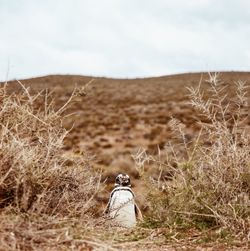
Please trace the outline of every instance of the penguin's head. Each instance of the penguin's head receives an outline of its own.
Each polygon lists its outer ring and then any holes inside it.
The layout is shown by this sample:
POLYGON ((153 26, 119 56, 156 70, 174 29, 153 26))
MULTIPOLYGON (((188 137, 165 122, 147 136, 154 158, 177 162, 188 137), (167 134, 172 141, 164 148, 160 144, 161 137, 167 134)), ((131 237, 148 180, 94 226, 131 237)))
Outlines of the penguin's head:
POLYGON ((126 186, 131 187, 130 178, 127 174, 120 174, 116 177, 115 182, 115 186, 126 186))

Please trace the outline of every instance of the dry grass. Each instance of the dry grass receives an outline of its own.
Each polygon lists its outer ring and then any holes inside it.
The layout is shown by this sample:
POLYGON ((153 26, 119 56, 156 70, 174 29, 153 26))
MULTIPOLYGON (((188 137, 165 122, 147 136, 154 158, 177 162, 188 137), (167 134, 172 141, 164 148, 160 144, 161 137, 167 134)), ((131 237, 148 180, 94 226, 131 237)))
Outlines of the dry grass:
MULTIPOLYGON (((93 171, 86 156, 79 155, 74 157, 64 153, 63 146, 66 138, 74 145, 73 136, 81 137, 77 130, 67 138, 68 131, 63 127, 64 111, 77 94, 85 95, 84 89, 80 89, 71 96, 67 90, 68 102, 55 110, 51 94, 46 91, 31 95, 28 89, 20 83, 21 92, 7 94, 4 85, 0 90, 0 173, 0 250, 119 250, 123 249, 136 250, 151 250, 181 248, 195 249, 204 243, 217 247, 219 241, 231 241, 231 238, 249 240, 249 167, 250 162, 249 155, 250 149, 248 128, 244 122, 249 107, 244 96, 246 90, 244 84, 239 81, 235 97, 224 97, 226 90, 217 78, 210 76, 210 92, 203 96, 201 89, 190 89, 191 105, 200 112, 202 130, 196 140, 191 143, 185 132, 185 125, 177 119, 167 123, 178 135, 177 141, 182 141, 182 145, 166 145, 165 152, 159 147, 157 156, 148 156, 144 150, 138 152, 134 157, 138 164, 138 170, 134 171, 131 167, 131 162, 122 161, 114 154, 116 161, 113 165, 128 171, 142 184, 141 176, 148 180, 146 176, 150 176, 148 209, 145 222, 135 229, 125 230, 113 228, 101 218, 93 217, 99 208, 94 198, 101 187, 100 176, 93 171), (149 162, 160 169, 153 174, 159 174, 158 179, 152 176, 143 166, 149 162), (196 229, 207 228, 204 232, 196 229)), ((162 131, 157 126, 152 133, 147 133, 150 143, 162 131)), ((109 137, 97 139, 103 149, 111 150, 104 147, 108 140, 112 141, 109 137)), ((142 79, 138 89, 143 90, 139 97, 144 101, 144 83, 142 79)), ((93 122, 89 130, 93 131, 97 125, 93 122)), ((99 94, 97 104, 101 103, 103 97, 99 94)), ((161 141, 168 139, 168 133, 166 137, 160 136, 161 141)), ((81 127, 81 134, 86 128, 84 123, 81 127)), ((120 120, 125 114, 116 114, 120 120)), ((153 102, 155 97, 149 95, 152 99, 147 102, 153 102)), ((138 116, 132 116, 131 121, 140 123, 133 120, 138 116)), ((147 127, 139 128, 145 133, 147 127)), ((89 110, 89 116, 96 112, 89 110)), ((106 122, 97 118, 98 123, 106 122)), ((147 121, 156 121, 150 117, 147 121)), ((127 145, 127 150, 134 146, 127 145)), ((240 246, 242 250, 242 243, 235 243, 240 246)), ((91 103, 95 110, 97 105, 91 103)), ((81 119, 89 118, 82 115, 81 119)), ((164 111, 161 115, 167 116, 164 111)), ((109 197, 106 190, 105 196, 109 197)), ((113 121, 107 121, 112 125, 113 121)), ((143 187, 142 193, 146 193, 143 187)))
MULTIPOLYGON (((95 202, 93 198, 99 189, 100 181, 100 176, 92 171, 85 156, 79 156, 75 158, 65 157, 62 151, 63 141, 68 132, 62 127, 63 113, 67 106, 68 102, 58 110, 54 110, 50 95, 45 90, 33 96, 28 91, 19 81, 23 91, 17 95, 13 93, 7 96, 5 84, 0 90, 0 122, 1 126, 0 135, 0 206, 1 210, 0 243, 0 250, 10 250, 19 249, 23 250, 32 249, 36 250, 38 246, 42 249, 55 247, 59 244, 74 245, 74 239, 68 231, 73 224, 89 224, 89 217, 94 211, 95 202), (44 106, 37 109, 35 103, 39 99, 43 100, 44 106)), ((74 92, 69 101, 75 96, 74 92)))
POLYGON ((196 227, 209 229, 218 228, 223 232, 232 235, 237 238, 250 239, 250 140, 249 127, 244 122, 249 115, 249 106, 246 99, 247 87, 244 82, 236 82, 235 97, 227 97, 227 87, 218 78, 218 74, 210 75, 209 81, 210 86, 208 99, 204 99, 204 94, 199 87, 189 89, 191 105, 201 113, 201 118, 207 123, 200 123, 202 128, 198 137, 193 143, 188 141, 183 130, 185 126, 179 121, 173 118, 170 123, 172 128, 182 141, 182 151, 176 151, 176 145, 167 144, 165 148, 165 154, 159 152, 159 158, 145 155, 145 151, 135 157, 138 167, 143 169, 144 161, 152 161, 157 163, 160 169, 172 174, 164 180, 153 180, 154 188, 150 194, 150 212, 147 224, 155 225, 196 227))

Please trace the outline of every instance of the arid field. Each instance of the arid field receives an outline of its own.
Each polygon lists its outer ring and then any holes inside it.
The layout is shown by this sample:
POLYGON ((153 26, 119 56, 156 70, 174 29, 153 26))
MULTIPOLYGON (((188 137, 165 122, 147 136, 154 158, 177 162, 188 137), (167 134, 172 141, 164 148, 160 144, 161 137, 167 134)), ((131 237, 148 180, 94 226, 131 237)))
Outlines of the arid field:
MULTIPOLYGON (((132 177, 133 183, 136 189, 140 187, 139 177, 134 164, 131 154, 134 154, 138 149, 143 148, 147 150, 153 154, 157 154, 158 148, 163 149, 166 143, 175 138, 170 127, 169 122, 172 117, 181 121, 185 126, 186 137, 190 140, 197 134, 200 128, 197 122, 199 115, 190 104, 187 87, 196 86, 202 81, 201 87, 205 89, 210 85, 206 82, 209 78, 208 73, 194 73, 152 78, 124 80, 125 79, 114 79, 60 75, 42 77, 20 81, 24 84, 29 87, 35 92, 48 88, 49 91, 53 91, 53 95, 54 101, 58 107, 64 105, 70 97, 75 87, 81 87, 87 85, 83 92, 69 104, 69 109, 65 112, 72 115, 67 118, 65 125, 68 129, 72 128, 68 136, 65 140, 65 153, 71 154, 74 153, 84 152, 94 157, 93 164, 95 168, 99 168, 104 171, 103 179, 107 179, 106 182, 112 184, 117 173, 122 172, 128 172, 132 177)), ((250 82, 250 73, 238 72, 227 72, 219 74, 224 85, 230 85, 239 80, 250 82)), ((158 176, 157 170, 150 169, 151 175, 158 176)), ((13 89, 17 88, 21 88, 15 80, 13 89)), ((250 125, 250 117, 245 121, 246 125, 250 125)), ((139 198, 144 192, 140 191, 139 198)), ((12 82, 9 84, 11 88, 12 82)))
MULTIPOLYGON (((189 73, 184 74, 142 79, 114 79, 65 75, 54 75, 29 79, 20 81, 32 95, 36 95, 39 91, 46 89, 49 94, 45 102, 52 102, 55 111, 67 104, 67 108, 63 113, 64 118, 63 125, 69 132, 63 142, 62 155, 73 159, 83 155, 87 160, 88 164, 94 171, 101 172, 101 181, 100 188, 94 197, 95 205, 94 219, 100 217, 109 198, 109 194, 113 187, 115 176, 120 173, 128 173, 132 180, 132 187, 135 192, 137 201, 147 220, 146 230, 131 231, 124 240, 126 250, 194 250, 226 250, 230 248, 237 250, 247 249, 247 239, 242 237, 223 240, 223 233, 219 237, 210 229, 204 234, 194 226, 186 230, 180 229, 181 235, 176 229, 171 232, 166 225, 158 226, 156 220, 151 222, 149 218, 157 217, 152 214, 152 201, 149 197, 150 191, 157 198, 157 193, 166 191, 162 187, 154 194, 154 186, 167 184, 174 175, 171 167, 177 168, 182 165, 173 160, 166 160, 169 151, 168 144, 170 143, 175 147, 178 158, 183 159, 189 157, 173 127, 178 128, 178 124, 173 124, 173 118, 180 121, 183 134, 181 135, 187 145, 192 148, 201 128, 201 123, 210 124, 208 117, 204 116, 191 104, 189 88, 197 88, 200 84, 200 92, 204 92, 204 99, 215 98, 209 89, 210 85, 208 73, 189 73), (163 245, 156 242, 162 243, 162 238, 167 240, 163 245), (71 96, 75 89, 75 96, 71 96), (166 167, 162 167, 165 163, 166 167)), ((234 102, 236 90, 234 83, 240 80, 250 84, 250 72, 224 72, 219 75, 220 85, 228 95, 222 100, 221 105, 230 101, 234 102)), ((244 118, 239 125, 246 131, 246 135, 250 134, 249 104, 240 115, 244 118)), ((6 92, 11 95, 15 92, 18 96, 24 88, 16 81, 9 81, 6 92)), ((234 119, 230 118, 231 112, 226 110, 224 114, 228 129, 233 128, 234 119)), ((96 242, 89 241, 81 250, 92 250, 92 246, 101 250, 101 246, 96 242)), ((43 109, 45 100, 38 98, 34 103, 35 109, 43 109)), ((203 143, 209 148, 213 143, 210 138, 203 138, 203 143)), ((247 169, 243 184, 249 177, 249 162, 243 164, 247 169)), ((111 250, 117 248, 121 250, 122 241, 117 244, 108 246, 111 250)), ((248 88, 245 95, 246 101, 250 101, 250 93, 248 88)), ((154 198, 154 203, 157 208, 157 199, 154 198)), ((202 215, 209 214, 202 210, 202 215)), ((171 197, 171 192, 166 194, 171 197)), ((107 238, 111 242, 109 234, 107 238)), ((221 219, 222 223, 227 221, 221 219)))

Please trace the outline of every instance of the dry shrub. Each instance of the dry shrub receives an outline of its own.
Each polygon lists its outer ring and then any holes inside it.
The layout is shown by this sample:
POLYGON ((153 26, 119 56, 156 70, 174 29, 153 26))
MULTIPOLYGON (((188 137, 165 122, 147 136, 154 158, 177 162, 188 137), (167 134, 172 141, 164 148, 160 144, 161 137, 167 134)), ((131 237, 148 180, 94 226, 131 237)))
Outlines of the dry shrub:
MULTIPOLYGON (((191 143, 187 141, 183 130, 184 126, 178 120, 174 119, 170 122, 172 127, 180 136, 183 140, 184 155, 180 156, 173 145, 166 145, 167 159, 163 161, 159 162, 160 168, 167 170, 172 173, 172 177, 164 181, 153 181, 155 185, 150 194, 151 206, 151 213, 148 220, 153 224, 159 223, 189 225, 212 227, 220 227, 231 233, 249 238, 250 220, 250 141, 249 126, 246 122, 248 118, 249 106, 247 103, 247 86, 242 82, 236 83, 236 95, 232 97, 227 96, 227 87, 218 78, 218 74, 211 75, 209 81, 210 86, 207 100, 199 85, 197 88, 190 88, 191 105, 201 113, 200 118, 201 132, 195 141, 191 143)), ((146 157, 152 161, 158 161, 154 158, 146 157)))
MULTIPOLYGON (((36 95, 31 95, 28 90, 20 83, 23 89, 20 93, 7 94, 6 85, 2 86, 0 90, 0 191, 0 198, 1 218, 6 220, 1 221, 1 236, 9 236, 5 241, 1 239, 1 243, 5 243, 4 250, 13 249, 11 242, 11 231, 19 226, 23 226, 26 218, 34 217, 32 218, 43 217, 42 223, 38 228, 42 229, 47 219, 48 223, 52 229, 53 222, 60 222, 60 218, 66 217, 68 219, 87 219, 89 214, 94 212, 93 207, 95 206, 93 198, 98 190, 100 178, 98 174, 94 173, 89 166, 88 161, 83 155, 76 158, 64 156, 62 151, 63 141, 68 132, 62 125, 63 115, 67 106, 68 102, 60 109, 56 111, 53 107, 49 94, 44 90, 36 95), (43 100, 43 107, 40 106, 36 108, 36 103, 38 99, 43 100), (15 224, 10 221, 18 219, 15 224)), ((29 232, 30 235, 35 234, 24 227, 20 227, 20 235, 29 232)), ((27 249, 25 244, 21 246, 17 243, 15 247, 27 249)), ((70 101, 74 97, 75 91, 69 100, 70 101)), ((30 222, 29 226, 33 226, 30 222)))

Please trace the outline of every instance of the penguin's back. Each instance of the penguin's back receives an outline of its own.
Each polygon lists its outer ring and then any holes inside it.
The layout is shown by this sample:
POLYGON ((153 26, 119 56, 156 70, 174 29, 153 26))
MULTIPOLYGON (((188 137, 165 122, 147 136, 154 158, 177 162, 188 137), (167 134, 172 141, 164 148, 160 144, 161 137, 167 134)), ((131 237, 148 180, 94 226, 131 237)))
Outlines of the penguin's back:
POLYGON ((136 224, 135 206, 134 201, 134 196, 132 190, 128 187, 118 187, 113 190, 111 194, 110 209, 110 215, 118 224, 119 225, 125 227, 134 227, 136 224))

